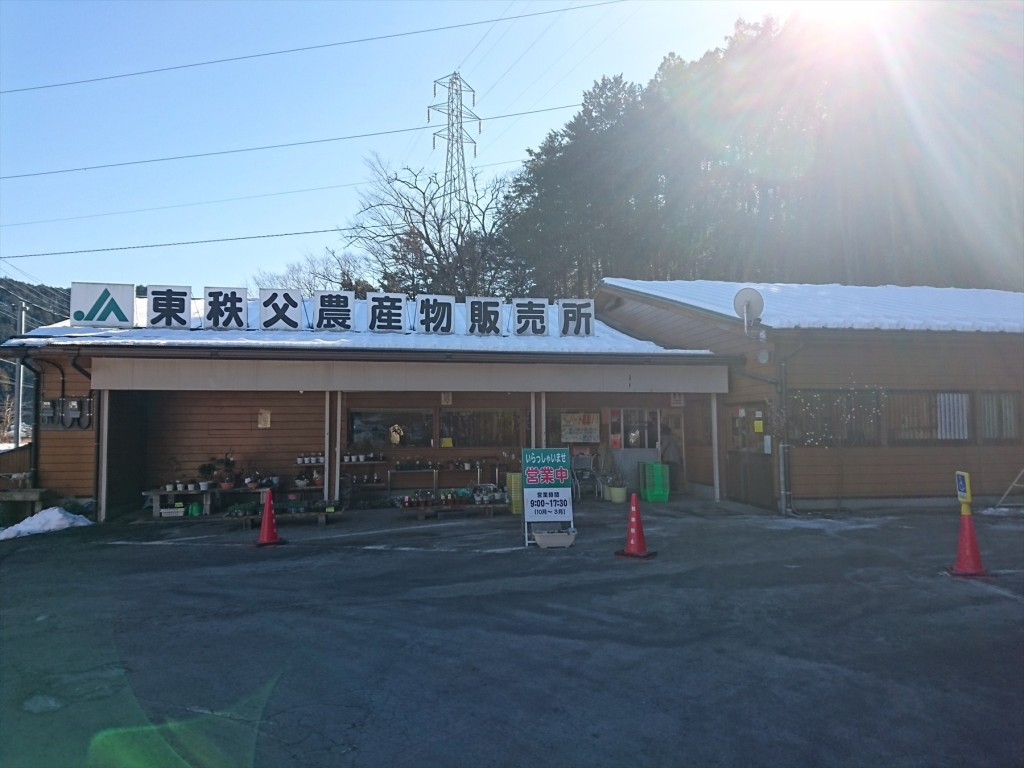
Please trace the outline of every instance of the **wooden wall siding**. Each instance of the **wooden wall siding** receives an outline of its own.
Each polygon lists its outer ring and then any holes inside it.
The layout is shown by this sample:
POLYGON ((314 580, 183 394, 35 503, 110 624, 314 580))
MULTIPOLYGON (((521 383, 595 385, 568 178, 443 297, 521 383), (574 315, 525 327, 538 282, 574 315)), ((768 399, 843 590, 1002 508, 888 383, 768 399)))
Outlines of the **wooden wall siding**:
POLYGON ((1024 390, 1024 336, 1011 334, 930 334, 894 335, 888 339, 847 337, 837 334, 828 340, 814 339, 805 341, 803 347, 786 363, 789 389, 862 387, 868 386, 913 390, 1024 390))
MULTIPOLYGON (((684 410, 684 428, 685 438, 683 447, 687 481, 709 485, 713 485, 713 452, 711 442, 710 396, 693 396, 686 398, 684 410)), ((722 429, 718 435, 722 439, 722 429)), ((718 396, 721 403, 722 396, 718 396)))
POLYGON ((96 430, 67 429, 69 430, 40 431, 37 437, 39 462, 38 487, 50 489, 63 496, 96 497, 95 481, 96 430))
MULTIPOLYGON (((93 420, 88 429, 73 428, 67 429, 40 429, 34 438, 37 445, 38 476, 37 483, 39 487, 50 489, 63 496, 72 496, 96 498, 95 476, 96 444, 97 434, 95 426, 100 418, 98 397, 93 400, 93 420)), ((91 395, 91 382, 71 365, 67 358, 52 358, 64 373, 63 396, 68 397, 87 397, 91 395)), ((52 365, 37 363, 37 367, 42 370, 40 385, 40 398, 45 399, 56 399, 62 395, 61 376, 52 365)), ((88 361, 79 360, 83 367, 88 368, 88 361)))
POLYGON ((33 445, 29 443, 0 453, 0 489, 5 489, 17 487, 26 487, 24 482, 16 482, 11 475, 28 473, 32 468, 33 445))
MULTIPOLYGON (((88 397, 91 393, 91 381, 75 369, 66 358, 52 359, 53 363, 60 366, 64 373, 64 389, 63 393, 65 397, 88 397)), ((43 371, 40 392, 41 399, 55 399, 61 396, 61 376, 53 366, 36 362, 37 367, 43 371)))
POLYGON ((696 447, 688 447, 685 456, 686 478, 688 482, 712 486, 714 482, 713 459, 713 453, 711 447, 696 447))
POLYGON ((791 449, 790 475, 795 499, 836 498, 839 494, 839 461, 843 463, 843 498, 938 497, 956 498, 954 475, 959 469, 971 473, 972 490, 975 495, 1001 496, 1024 465, 1020 452, 993 447, 966 446, 958 447, 869 449, 861 448, 847 449, 841 452, 834 449, 795 447, 791 449))
POLYGON ((230 452, 236 460, 236 469, 240 472, 249 467, 271 474, 292 478, 296 473, 296 455, 324 450, 324 394, 320 392, 221 392, 199 393, 153 392, 148 395, 149 405, 146 429, 150 448, 146 463, 145 484, 151 488, 177 478, 186 481, 198 477, 197 467, 211 458, 230 452), (259 409, 271 410, 271 428, 262 430, 256 426, 259 409), (176 473, 168 466, 173 457, 180 467, 176 473))

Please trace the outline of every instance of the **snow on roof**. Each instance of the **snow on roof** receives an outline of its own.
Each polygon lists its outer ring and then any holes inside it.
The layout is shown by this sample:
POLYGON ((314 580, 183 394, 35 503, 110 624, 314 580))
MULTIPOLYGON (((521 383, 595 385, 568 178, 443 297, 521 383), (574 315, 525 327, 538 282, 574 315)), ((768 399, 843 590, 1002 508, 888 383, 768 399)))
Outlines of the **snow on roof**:
MULTIPOLYGON (((455 304, 454 330, 453 334, 385 333, 364 331, 268 330, 251 329, 258 324, 259 313, 258 300, 249 300, 248 307, 250 330, 202 330, 202 300, 192 300, 192 330, 141 328, 74 327, 67 321, 39 328, 4 343, 3 347, 43 347, 48 346, 182 348, 214 346, 239 349, 311 350, 349 352, 356 350, 519 353, 550 354, 614 354, 676 356, 711 356, 711 351, 669 349, 618 331, 595 319, 593 336, 559 336, 557 305, 548 306, 549 336, 478 336, 466 334, 467 322, 464 302, 455 304)), ((356 300, 353 328, 366 328, 366 301, 356 300)), ((136 324, 145 323, 146 313, 145 299, 136 299, 136 324)), ((311 301, 306 299, 308 317, 312 311, 311 301)))
POLYGON ((752 287, 762 294, 764 305, 761 324, 776 329, 831 329, 1024 333, 1024 293, 996 290, 927 287, 863 286, 719 282, 715 281, 647 281, 605 278, 603 284, 734 317, 733 299, 741 288, 752 287))

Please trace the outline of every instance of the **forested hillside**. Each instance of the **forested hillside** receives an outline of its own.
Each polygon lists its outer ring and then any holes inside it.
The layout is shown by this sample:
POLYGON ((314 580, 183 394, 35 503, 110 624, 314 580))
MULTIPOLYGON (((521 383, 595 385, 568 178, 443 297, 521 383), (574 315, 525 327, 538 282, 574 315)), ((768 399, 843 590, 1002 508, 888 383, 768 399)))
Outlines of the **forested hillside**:
POLYGON ((26 329, 32 329, 68 318, 70 312, 69 289, 29 284, 3 277, 0 281, 0 340, 5 340, 16 334, 18 308, 23 301, 26 308, 26 329))
POLYGON ((898 4, 888 26, 854 32, 793 21, 781 27, 771 20, 739 24, 724 46, 691 63, 669 54, 646 87, 607 76, 585 94, 583 108, 563 129, 551 133, 515 179, 505 205, 503 231, 510 261, 524 261, 543 295, 591 295, 601 277, 956 286, 1024 290, 1024 76, 1022 4, 898 4))
MULTIPOLYGON (((29 284, 5 278, 0 280, 0 342, 16 335, 19 308, 24 301, 26 309, 25 328, 31 329, 50 324, 69 317, 69 294, 68 289, 29 284)), ((17 362, 9 360, 0 365, 0 442, 4 439, 13 422, 13 383, 17 362)), ((33 380, 33 376, 26 376, 25 413, 22 420, 29 424, 32 401, 30 388, 33 380)))

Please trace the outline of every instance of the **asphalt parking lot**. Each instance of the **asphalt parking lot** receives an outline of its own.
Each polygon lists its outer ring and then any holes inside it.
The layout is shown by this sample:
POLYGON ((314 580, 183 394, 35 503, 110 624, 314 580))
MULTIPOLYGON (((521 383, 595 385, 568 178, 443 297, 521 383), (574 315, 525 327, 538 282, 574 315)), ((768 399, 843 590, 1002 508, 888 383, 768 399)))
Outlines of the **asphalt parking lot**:
POLYGON ((941 511, 889 509, 834 517, 790 518, 742 507, 684 499, 640 506, 647 546, 659 554, 645 562, 613 556, 626 541, 627 506, 589 501, 577 507, 578 539, 571 549, 524 548, 521 517, 420 520, 401 510, 353 512, 325 527, 277 517, 285 546, 256 548, 258 533, 227 520, 118 522, 0 542, 0 765, 19 768, 77 766, 304 766, 1024 766, 1024 514, 973 517, 987 579, 961 579, 945 573, 956 557, 959 519, 955 506, 941 511))

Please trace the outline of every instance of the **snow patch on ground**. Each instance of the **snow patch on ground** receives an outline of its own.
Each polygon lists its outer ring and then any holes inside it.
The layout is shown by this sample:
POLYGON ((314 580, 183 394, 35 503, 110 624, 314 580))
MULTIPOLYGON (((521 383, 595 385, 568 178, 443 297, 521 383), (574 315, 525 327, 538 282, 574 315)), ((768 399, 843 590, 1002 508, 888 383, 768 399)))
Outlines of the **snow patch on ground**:
POLYGON ((70 513, 59 507, 52 507, 40 511, 17 524, 4 529, 0 529, 0 540, 12 539, 17 537, 62 530, 72 527, 92 525, 91 521, 80 515, 70 513))
POLYGON ((890 517, 852 518, 845 519, 823 518, 801 518, 780 517, 776 518, 759 518, 758 522, 764 527, 776 530, 808 530, 839 531, 876 528, 894 519, 890 517))
POLYGON ((979 510, 976 514, 997 517, 1024 517, 1024 507, 1013 508, 997 507, 979 510))

